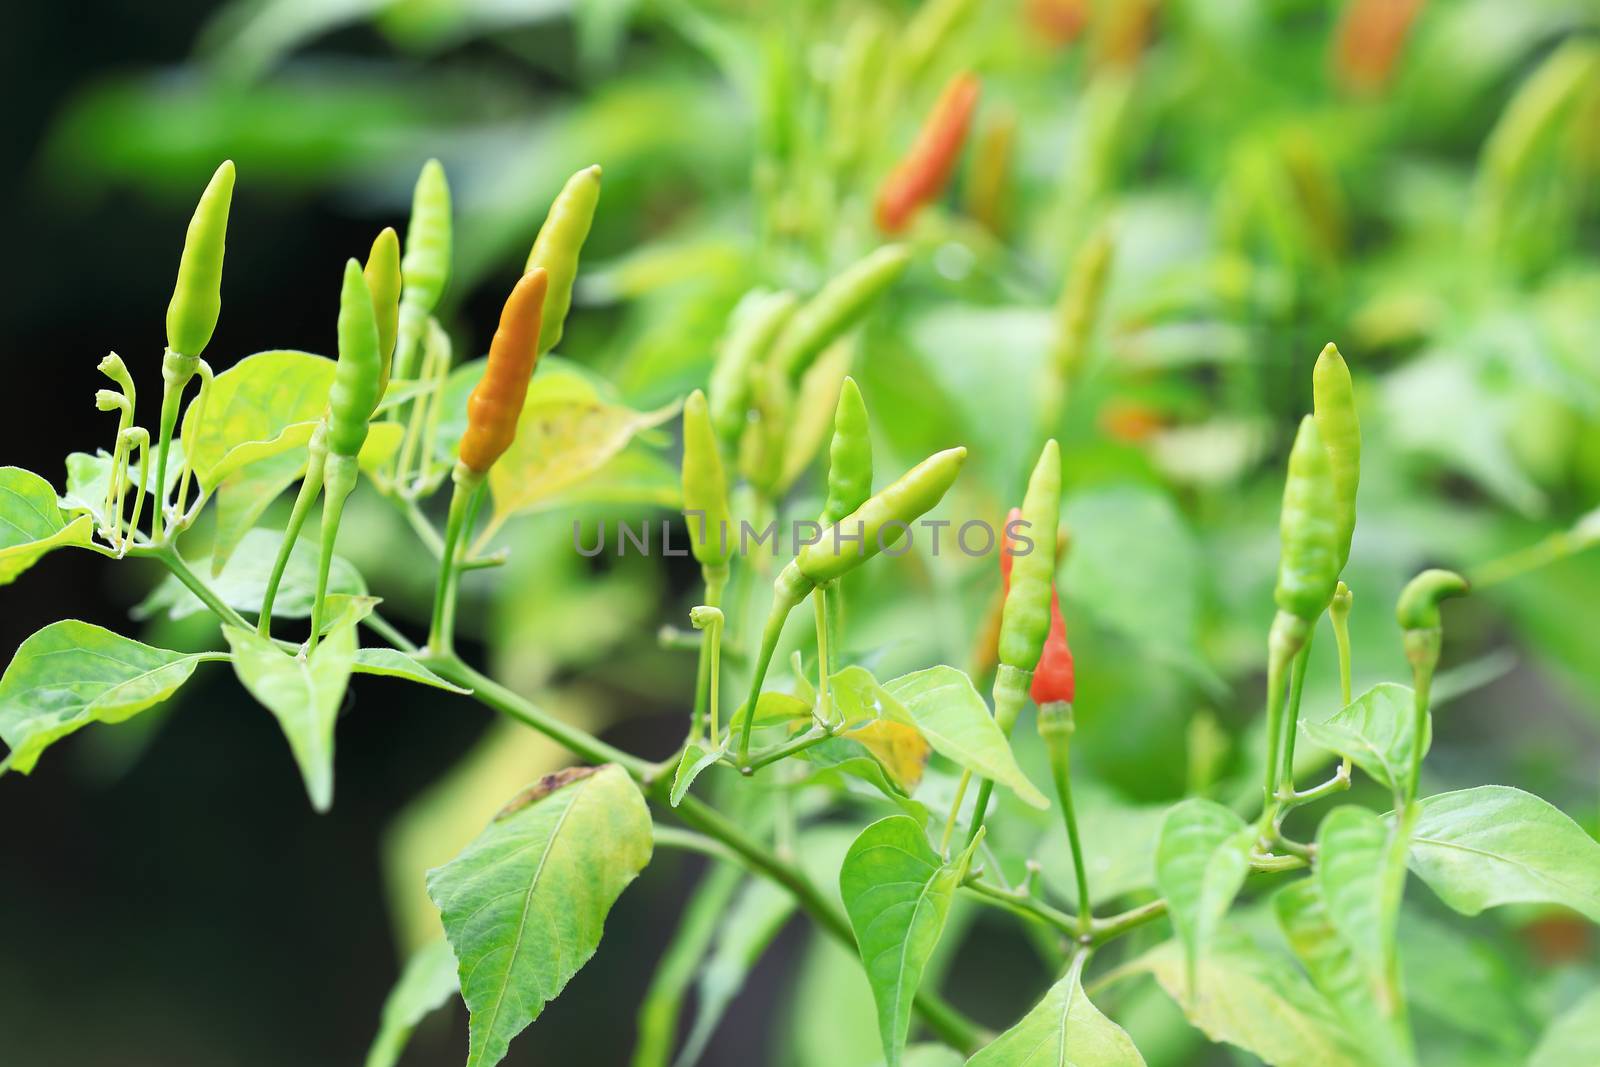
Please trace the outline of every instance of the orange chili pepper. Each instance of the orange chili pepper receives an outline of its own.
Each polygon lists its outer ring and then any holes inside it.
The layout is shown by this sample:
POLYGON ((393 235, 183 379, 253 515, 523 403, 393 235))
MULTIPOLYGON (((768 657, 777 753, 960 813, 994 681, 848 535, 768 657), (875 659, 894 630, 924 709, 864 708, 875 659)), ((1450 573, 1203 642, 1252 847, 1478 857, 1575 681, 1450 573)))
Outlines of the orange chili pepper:
POLYGON ((505 303, 497 329, 492 340, 484 375, 472 392, 467 405, 468 427, 460 443, 459 454, 462 465, 477 473, 485 473, 512 444, 527 392, 527 387, 537 361, 543 307, 549 280, 544 268, 536 268, 521 276, 505 303))
POLYGON ((1044 36, 1054 45, 1063 46, 1077 39, 1087 24, 1089 12, 1088 0, 1027 0, 1026 15, 1030 27, 1044 36))
POLYGON ((1338 27, 1333 59, 1336 73, 1343 86, 1352 92, 1369 93, 1381 89, 1388 81, 1414 21, 1423 6, 1423 0, 1352 0, 1346 7, 1338 27))
POLYGON ((939 196, 949 179, 965 140, 978 99, 980 83, 973 73, 962 72, 951 79, 929 113, 914 143, 881 185, 876 203, 876 219, 879 229, 888 235, 903 232, 921 207, 939 196))
POLYGON ((1066 630, 1057 591, 1052 589, 1052 597, 1050 630, 1039 661, 1035 669, 1030 689, 1030 695, 1037 706, 1052 702, 1072 703, 1075 696, 1075 671, 1073 655, 1068 644, 1066 630))

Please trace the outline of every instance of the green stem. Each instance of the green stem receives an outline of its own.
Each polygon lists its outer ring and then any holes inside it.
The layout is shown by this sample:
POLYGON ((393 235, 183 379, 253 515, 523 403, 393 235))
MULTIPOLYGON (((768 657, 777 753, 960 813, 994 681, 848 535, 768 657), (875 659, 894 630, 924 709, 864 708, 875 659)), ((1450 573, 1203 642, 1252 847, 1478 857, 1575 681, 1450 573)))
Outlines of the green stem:
POLYGON ((369 613, 363 618, 362 622, 396 648, 408 654, 416 654, 419 650, 417 646, 391 623, 374 611, 369 613))
POLYGON ((742 767, 748 765, 751 735, 761 688, 788 616, 798 603, 799 599, 775 586, 773 604, 763 631, 755 668, 752 675, 738 750, 737 764, 742 767))
POLYGON ((961 886, 986 903, 1033 921, 1043 922, 1074 938, 1079 937, 1082 923, 1080 918, 1057 909, 1022 892, 1000 888, 973 878, 961 886))
POLYGON ((791 739, 766 749, 740 757, 737 765, 740 772, 748 775, 763 767, 772 764, 824 741, 833 735, 831 729, 818 725, 791 739))
POLYGON ((1293 809, 1319 800, 1336 793, 1348 790, 1351 786, 1351 775, 1347 761, 1336 770, 1331 778, 1321 784, 1302 791, 1296 792, 1281 798, 1282 810, 1286 812, 1293 809))
POLYGON ((1414 805, 1418 793, 1420 773, 1423 755, 1423 741, 1426 729, 1434 664, 1430 662, 1413 662, 1414 695, 1412 743, 1410 757, 1410 769, 1405 785, 1405 798, 1408 811, 1414 805))
POLYGON ((263 637, 270 636, 273 605, 290 557, 312 506, 322 490, 326 452, 314 434, 309 454, 308 465, 285 529, 282 541, 264 592, 256 631, 263 637))
MULTIPOLYGON (((695 698, 691 727, 691 739, 698 739, 705 735, 708 707, 714 704, 713 662, 712 635, 706 632, 698 650, 695 698)), ((703 566, 702 571, 705 587, 704 606, 720 608, 728 577, 728 568, 724 565, 720 567, 703 566)), ((715 746, 715 726, 712 725, 711 740, 715 746)), ((715 723, 715 712, 713 708, 710 715, 711 721, 715 723)))
MULTIPOLYGON (((204 425, 213 375, 211 368, 203 359, 196 359, 196 369, 201 381, 195 402, 196 418, 195 423, 197 430, 204 425)), ((182 519, 186 505, 189 483, 193 472, 192 457, 185 448, 184 461, 178 479, 175 506, 175 513, 182 519)))
MULTIPOLYGON (((712 868, 696 886, 671 942, 660 960, 638 1013, 632 1067, 668 1067, 676 1041, 679 1018, 685 996, 716 933, 720 920, 733 899, 745 874, 739 865, 721 864, 712 868)), ((655 829, 655 843, 662 844, 666 834, 684 834, 709 842, 710 838, 658 825, 655 829)))
MULTIPOLYGON (((1352 659, 1348 620, 1351 607, 1349 589, 1341 582, 1329 613, 1337 649, 1339 675, 1341 691, 1341 708, 1347 707, 1353 702, 1352 687, 1352 659)), ((1346 756, 1341 759, 1340 771, 1348 784, 1351 771, 1351 759, 1346 756)))
POLYGON ((250 629, 249 624, 231 607, 224 602, 182 559, 175 545, 169 542, 161 545, 139 546, 129 551, 130 556, 155 558, 159 561, 225 623, 246 630, 250 629))
POLYGON ((980 780, 979 790, 976 798, 973 815, 966 843, 970 845, 982 828, 984 818, 993 790, 993 784, 992 780, 985 778, 980 780))
POLYGON ((163 358, 163 391, 159 425, 154 500, 154 513, 152 519, 152 541, 163 542, 165 517, 166 473, 172 441, 180 410, 182 394, 190 378, 194 374, 198 360, 194 357, 185 356, 168 349, 163 358))
POLYGON ((318 569, 307 650, 314 650, 320 638, 324 619, 327 588, 343 508, 359 477, 359 469, 355 457, 334 454, 329 457, 324 470, 325 489, 322 516, 318 569))
POLYGON ((1275 808, 1280 762, 1281 723, 1285 698, 1283 677, 1289 656, 1278 650, 1270 649, 1269 656, 1266 697, 1267 733, 1267 754, 1263 794, 1264 811, 1263 824, 1270 825, 1270 817, 1267 813, 1275 813, 1275 808))
POLYGON ((1039 710, 1040 732, 1046 743, 1054 782, 1060 803, 1073 863, 1079 911, 1080 934, 1088 934, 1093 922, 1091 901, 1081 839, 1071 791, 1070 754, 1070 739, 1074 729, 1071 704, 1064 702, 1050 702, 1039 710))
POLYGON ((449 653, 453 646, 453 628, 455 581, 460 548, 467 529, 469 517, 473 510, 472 501, 483 484, 483 475, 458 464, 455 471, 454 486, 449 508, 431 621, 428 646, 435 653, 449 653))
POLYGON ((829 585, 825 584, 817 587, 814 593, 815 623, 818 657, 817 706, 814 713, 824 723, 831 723, 833 719, 829 681, 831 673, 831 661, 829 643, 827 608, 829 585))
POLYGON ((653 842, 656 846, 680 851, 697 853, 711 858, 735 864, 739 862, 738 857, 722 843, 711 837, 679 827, 658 824, 652 827, 653 842))
POLYGON ((950 843, 957 820, 962 802, 973 776, 971 770, 963 770, 941 836, 939 846, 939 854, 948 858, 950 843))
POLYGON ((1091 944, 1098 946, 1161 917, 1168 912, 1168 902, 1163 898, 1133 908, 1114 916, 1096 920, 1092 924, 1089 937, 1091 944))
POLYGON ((1313 629, 1292 663, 1288 702, 1284 716, 1282 749, 1283 753, 1282 766, 1279 782, 1280 795, 1292 795, 1294 791, 1294 755, 1296 744, 1299 712, 1312 642, 1313 629))

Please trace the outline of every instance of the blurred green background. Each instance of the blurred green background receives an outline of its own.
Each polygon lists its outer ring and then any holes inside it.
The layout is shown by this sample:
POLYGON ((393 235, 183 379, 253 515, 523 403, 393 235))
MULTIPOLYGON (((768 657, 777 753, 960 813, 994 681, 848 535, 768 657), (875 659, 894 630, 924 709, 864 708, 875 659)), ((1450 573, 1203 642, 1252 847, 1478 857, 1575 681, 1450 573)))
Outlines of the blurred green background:
MULTIPOLYGON (((402 225, 419 164, 440 157, 455 190, 457 253, 444 316, 461 354, 477 354, 552 195, 575 168, 599 161, 606 180, 562 354, 612 381, 619 402, 649 411, 703 383, 731 308, 753 283, 810 289, 874 245, 871 197, 949 74, 971 68, 984 84, 973 135, 951 191, 915 222, 913 268, 845 352, 874 418, 880 484, 933 448, 966 443, 973 461, 941 516, 1000 520, 1047 432, 1063 439, 1072 547, 1059 577, 1079 666, 1079 752, 1106 865, 1139 864, 1162 803, 1199 790, 1229 801, 1255 789, 1260 691, 1284 456, 1322 343, 1337 340, 1355 374, 1366 448, 1353 559, 1356 688, 1407 678, 1390 604, 1407 576, 1433 563, 1494 580, 1448 613, 1444 689, 1424 791, 1496 781, 1539 792, 1594 832, 1600 819, 1600 551, 1600 386, 1600 11, 1581 0, 1314 3, 1188 0, 718 4, 673 0, 257 0, 219 5, 26 5, 8 26, 5 330, 11 373, 3 457, 60 482, 63 455, 110 438, 91 402, 97 358, 116 348, 143 383, 154 381, 163 312, 191 201, 220 158, 239 164, 220 329, 207 356, 218 370, 261 348, 331 349, 339 265, 384 224, 402 225), (1109 233, 1115 260, 1082 380, 1048 427, 1038 400, 1057 326, 1056 296, 1085 240, 1109 233)), ((205 673, 166 714, 76 737, 29 779, 0 779, 6 829, 0 849, 0 1023, 9 1062, 31 1065, 359 1063, 401 956, 432 931, 419 872, 449 856, 521 784, 562 757, 464 701, 365 678, 340 726, 336 809, 313 817, 275 726, 223 672, 205 673)), ((661 625, 684 625, 698 577, 676 560, 615 559, 595 570, 570 550, 573 519, 670 517, 672 433, 631 445, 637 481, 601 504, 556 494, 500 533, 514 563, 467 588, 472 646, 509 684, 647 756, 666 756, 681 736, 693 659, 657 643, 661 625)), ((1549 1018, 1600 975, 1592 929, 1563 915, 1507 908, 1466 925, 1413 887, 1407 972, 1437 990, 1416 1008, 1428 1063, 1517 1064, 1549 1018)), ((612 914, 603 948, 506 1061, 626 1063, 632 1015, 699 864, 664 851, 612 914)), ((983 665, 978 639, 997 584, 992 561, 946 554, 851 577, 848 651, 877 663, 983 665)), ((867 1065, 876 1054, 872 1029, 811 998, 854 978, 794 923, 757 969, 701 1062, 867 1065)), ((120 626, 155 576, 93 557, 55 555, 6 590, 5 647, 56 617, 120 626)), ((985 915, 948 963, 950 998, 995 1027, 1030 1005, 1046 974, 1022 939, 985 915)), ((342 547, 403 620, 426 608, 422 555, 379 501, 358 495, 342 547)), ((1250 1062, 1202 1044, 1147 987, 1126 986, 1104 1001, 1154 1065, 1250 1062)), ((452 1064, 465 1043, 462 1011, 425 1026, 405 1064, 452 1064)), ((1338 702, 1331 641, 1325 632, 1308 681, 1307 714, 1324 718, 1338 702)), ((139 622, 169 648, 208 639, 196 620, 139 622)), ((785 514, 816 512, 817 472, 797 467, 785 514)), ((1022 854, 1050 829, 1007 807, 1022 854)), ((1056 841, 1044 878, 1065 892, 1064 851, 1056 841)))

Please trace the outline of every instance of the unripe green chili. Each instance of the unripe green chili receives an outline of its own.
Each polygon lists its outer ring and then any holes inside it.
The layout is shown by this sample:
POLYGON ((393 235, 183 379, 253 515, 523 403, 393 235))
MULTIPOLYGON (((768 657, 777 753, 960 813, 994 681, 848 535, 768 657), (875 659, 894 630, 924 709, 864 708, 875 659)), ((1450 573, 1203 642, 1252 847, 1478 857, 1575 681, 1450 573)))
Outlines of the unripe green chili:
POLYGON ((468 399, 468 425, 459 445, 460 463, 471 472, 482 475, 512 444, 537 358, 543 310, 548 287, 548 273, 537 267, 520 277, 505 303, 497 329, 491 341, 485 372, 468 399))
POLYGON ((910 251, 905 245, 886 245, 875 250, 833 278, 798 311, 778 339, 771 358, 774 363, 792 378, 798 378, 827 346, 860 320, 871 306, 903 273, 910 261, 910 251))
POLYGON ((708 572, 725 571, 731 550, 727 539, 730 522, 727 482, 716 437, 710 422, 705 394, 696 389, 685 402, 683 416, 682 493, 693 555, 708 572))
POLYGON ((791 567, 813 585, 835 580, 902 539, 911 523, 935 506, 953 484, 966 458, 967 450, 961 446, 936 453, 906 472, 901 478, 867 499, 854 511, 820 534, 819 542, 802 547, 791 567), (845 544, 855 544, 855 551, 845 551, 845 544))
POLYGON ((374 311, 380 360, 379 397, 385 392, 391 375, 392 363, 397 336, 402 279, 398 236, 392 227, 385 227, 375 239, 363 272, 370 293, 374 311))
POLYGON ((1082 368, 1088 350, 1088 341, 1102 305, 1113 259, 1114 245, 1109 229, 1103 227, 1091 234, 1077 253, 1059 296, 1057 307, 1057 326, 1053 357, 1054 366, 1064 379, 1072 381, 1082 368))
MULTIPOLYGON (((958 447, 935 453, 863 503, 852 514, 821 533, 819 542, 803 547, 797 558, 784 567, 775 580, 773 604, 764 628, 746 707, 754 708, 784 624, 791 611, 817 586, 834 581, 903 537, 910 524, 936 505, 952 485, 966 457, 966 448, 958 447), (858 550, 849 554, 841 550, 847 538, 858 550)), ((746 715, 739 745, 739 762, 746 763, 754 715, 746 715)))
POLYGON ((1442 600, 1465 595, 1471 586, 1460 574, 1440 569, 1427 569, 1415 576, 1402 591, 1396 605, 1396 618, 1403 631, 1405 653, 1413 671, 1414 708, 1410 773, 1406 783, 1406 798, 1409 804, 1415 800, 1420 772, 1432 680, 1442 646, 1442 621, 1439 604, 1442 600))
POLYGON ((780 496, 788 434, 796 390, 787 375, 772 362, 764 362, 751 369, 751 419, 746 425, 740 440, 739 469, 746 480, 768 500, 780 496))
POLYGON ((338 359, 328 401, 328 444, 332 455, 353 457, 358 454, 367 437, 369 421, 378 403, 381 366, 378 331, 371 294, 359 263, 353 258, 346 263, 338 319, 338 359))
POLYGON ((1289 698, 1291 721, 1284 723, 1284 681, 1291 663, 1305 648, 1316 620, 1328 606, 1334 594, 1340 569, 1339 548, 1342 526, 1330 461, 1312 415, 1302 418, 1289 458, 1280 519, 1281 556, 1274 598, 1278 608, 1269 634, 1267 707, 1268 757, 1265 773, 1265 821, 1276 815, 1277 789, 1281 774, 1280 759, 1285 747, 1284 733, 1295 728, 1296 702, 1289 698))
POLYGON ((1313 371, 1314 417, 1318 431, 1327 454, 1336 497, 1340 527, 1338 541, 1340 570, 1347 563, 1356 517, 1356 497, 1360 474, 1361 439, 1350 371, 1336 345, 1329 342, 1319 355, 1313 371))
POLYGON ((451 221, 451 195, 443 167, 435 158, 423 165, 416 184, 401 265, 403 281, 393 376, 408 380, 416 375, 421 355, 421 344, 427 320, 441 298, 449 276, 452 240, 451 221))
POLYGON ((846 376, 842 382, 836 408, 828 474, 828 493, 824 507, 818 521, 825 527, 833 525, 865 502, 871 494, 872 472, 872 453, 867 413, 858 387, 853 378, 846 376))
POLYGON ((731 316, 731 328, 722 343, 710 375, 708 404, 711 420, 720 439, 728 446, 737 445, 747 423, 753 373, 794 314, 799 302, 793 292, 754 290, 742 299, 731 316))
POLYGON ((571 302, 581 249, 589 233, 599 198, 602 172, 598 164, 579 171, 570 178, 554 201, 532 247, 525 266, 525 273, 541 267, 548 272, 549 278, 538 349, 540 355, 552 350, 560 340, 571 302))
POLYGON ((1280 610, 1308 624, 1314 623, 1332 599, 1340 571, 1339 549, 1343 519, 1329 456, 1313 416, 1303 417, 1289 457, 1280 521, 1281 553, 1274 599, 1280 610))
POLYGON ((235 168, 232 160, 226 160, 216 169, 198 203, 188 228, 174 291, 167 313, 167 348, 183 356, 198 357, 211 339, 220 313, 220 287, 225 247, 226 230, 235 180, 235 168))

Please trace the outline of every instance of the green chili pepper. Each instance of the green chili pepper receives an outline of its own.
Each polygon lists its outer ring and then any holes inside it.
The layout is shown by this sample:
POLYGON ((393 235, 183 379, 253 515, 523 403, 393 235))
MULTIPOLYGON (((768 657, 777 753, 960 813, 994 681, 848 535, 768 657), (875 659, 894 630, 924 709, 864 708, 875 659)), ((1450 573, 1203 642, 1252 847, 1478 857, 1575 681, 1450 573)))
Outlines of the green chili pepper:
POLYGON ((1355 407, 1351 377, 1346 363, 1336 346, 1330 342, 1319 355, 1313 371, 1314 419, 1327 455, 1335 493, 1339 522, 1339 564, 1341 571, 1348 559, 1356 517, 1356 497, 1360 474, 1360 427, 1355 407))
POLYGON ((996 721, 1008 735, 1028 697, 1032 676, 1040 658, 1051 627, 1051 608, 1056 562, 1055 548, 1059 518, 1060 486, 1060 455, 1057 441, 1048 439, 1031 474, 1021 510, 1021 517, 1034 548, 1025 555, 1013 554, 998 641, 998 668, 993 689, 996 721))
POLYGON ((416 184, 401 265, 403 284, 399 314, 397 348, 393 362, 395 376, 405 379, 413 378, 417 372, 427 320, 441 298, 448 279, 451 257, 451 195, 443 167, 435 158, 423 165, 416 184))
POLYGON ((1059 297, 1057 307, 1057 327, 1052 357, 1053 365, 1063 382, 1071 383, 1080 373, 1088 351, 1088 342, 1101 307, 1114 253, 1114 244, 1108 229, 1102 228, 1092 234, 1078 251, 1059 297))
POLYGON ((167 347, 182 356, 199 357, 211 338, 220 314, 220 289, 227 225, 235 179, 235 165, 228 159, 217 168, 200 198, 188 228, 174 291, 167 313, 167 347))
POLYGON ((1280 520, 1281 553, 1275 597, 1278 608, 1309 626, 1317 620, 1332 598, 1340 571, 1339 548, 1344 526, 1331 462, 1313 416, 1303 417, 1289 459, 1280 520))
POLYGON ((351 258, 345 268, 338 320, 338 340, 339 354, 328 402, 329 447, 332 455, 352 457, 358 454, 367 436, 369 420, 378 402, 381 370, 378 333, 371 294, 359 263, 351 258))
POLYGON ((599 198, 602 172, 600 165, 592 165, 574 174, 556 197, 536 238, 525 266, 525 274, 540 266, 548 273, 548 282, 538 351, 541 355, 553 349, 560 340, 571 302, 581 249, 589 233, 599 198))
POLYGON ((877 249, 833 278, 798 311, 778 339, 772 355, 772 362, 792 378, 798 378, 825 347, 860 320, 871 306, 903 273, 910 261, 910 251, 905 245, 887 245, 877 249))
POLYGON ((389 381, 398 329, 399 305, 402 288, 399 240, 393 227, 385 227, 374 240, 364 271, 365 280, 371 295, 378 338, 380 369, 378 392, 381 399, 389 381))
MULTIPOLYGON (((966 457, 965 447, 955 447, 930 456, 858 507, 852 514, 821 533, 819 542, 803 547, 797 557, 782 569, 775 581, 773 604, 763 631, 746 707, 754 708, 784 624, 791 611, 817 586, 834 581, 902 538, 912 522, 936 505, 952 485, 966 457), (855 551, 844 551, 844 544, 855 545, 855 551)), ((753 715, 746 715, 737 757, 742 764, 747 759, 753 715)))
POLYGON ((853 378, 846 376, 842 382, 836 408, 828 474, 828 494, 819 521, 824 527, 831 526, 860 506, 871 496, 872 470, 872 453, 867 413, 858 387, 853 378))
MULTIPOLYGON (((823 532, 817 543, 804 546, 790 566, 813 585, 835 580, 900 540, 910 524, 936 505, 948 490, 959 473, 967 454, 963 446, 936 452, 861 504, 856 510, 823 532)), ((1048 589, 1045 624, 1048 629, 1048 589)))
POLYGON ((771 348, 777 335, 787 324, 798 306, 798 298, 792 293, 784 291, 753 290, 742 299, 731 316, 731 328, 721 345, 709 379, 709 407, 711 420, 721 441, 731 446, 738 442, 747 422, 753 372, 771 348))
POLYGON ((1396 616, 1401 628, 1407 631, 1440 629, 1442 625, 1439 603, 1443 600, 1464 595, 1469 591, 1469 583, 1461 575, 1443 569, 1427 569, 1416 576, 1406 585, 1397 603, 1396 616))
POLYGON ((751 369, 751 416, 740 439, 739 470, 746 480, 766 498, 773 499, 780 495, 790 418, 794 403, 794 386, 780 368, 768 361, 751 369))
POLYGON ((1420 772, 1432 680, 1442 648, 1442 621, 1439 604, 1442 600, 1465 595, 1471 586, 1460 574, 1440 569, 1427 569, 1415 576, 1403 590, 1397 602, 1396 617, 1402 629, 1405 653, 1412 666, 1414 707, 1410 772, 1406 782, 1406 797, 1408 805, 1415 800, 1420 772))
POLYGON ((716 436, 711 426, 705 395, 696 389, 685 402, 683 416, 684 436, 682 478, 684 510, 688 523, 693 555, 708 572, 726 570, 730 552, 728 533, 730 523, 727 484, 716 436))

